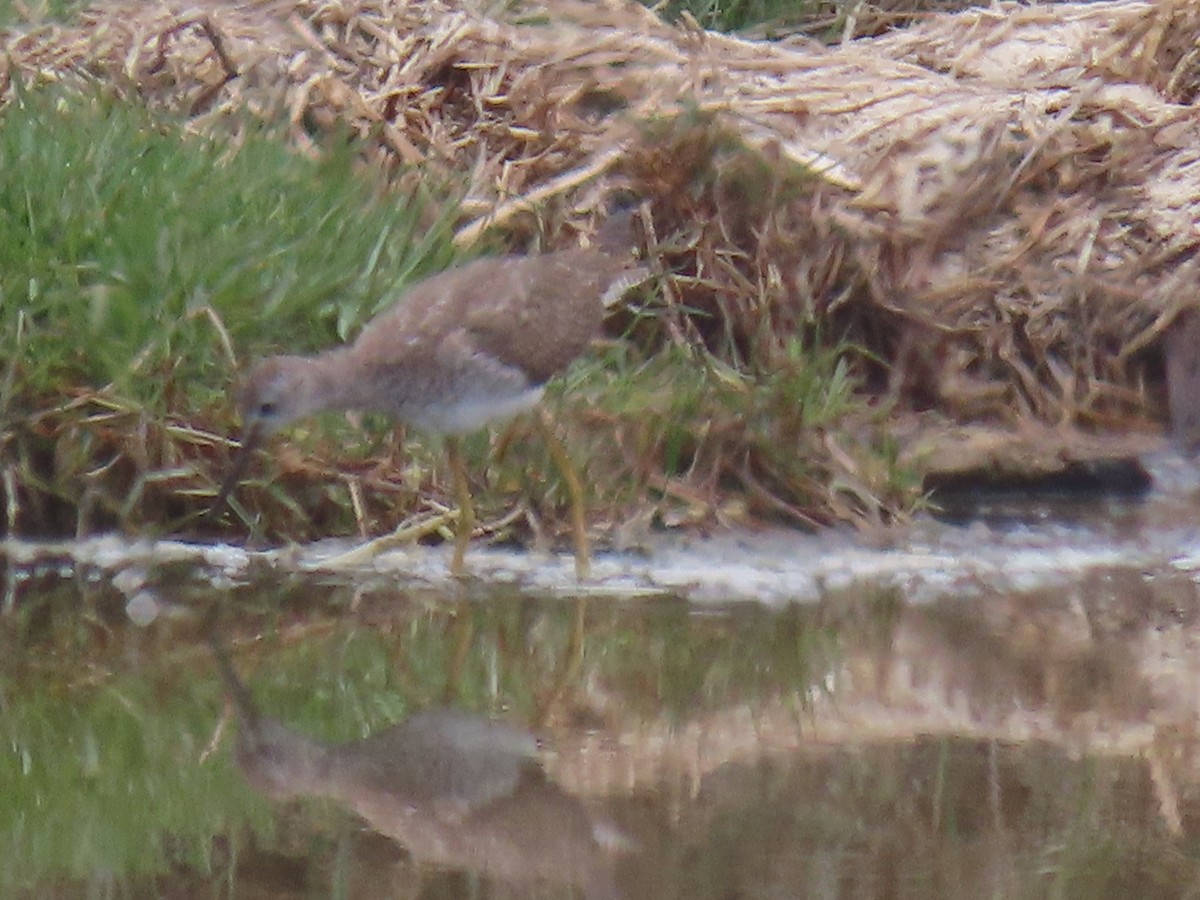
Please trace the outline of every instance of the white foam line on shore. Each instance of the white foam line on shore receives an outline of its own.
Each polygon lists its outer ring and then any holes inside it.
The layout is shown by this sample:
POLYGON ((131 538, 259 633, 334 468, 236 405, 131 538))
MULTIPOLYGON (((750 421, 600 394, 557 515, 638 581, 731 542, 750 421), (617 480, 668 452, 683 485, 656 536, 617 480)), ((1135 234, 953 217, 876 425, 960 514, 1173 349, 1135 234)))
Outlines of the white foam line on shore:
MULTIPOLYGON (((814 536, 779 530, 683 539, 669 536, 648 553, 601 552, 593 562, 594 578, 585 584, 576 583, 572 556, 472 546, 467 565, 476 582, 510 585, 568 597, 585 593, 629 598, 668 592, 699 603, 754 601, 771 605, 816 601, 829 592, 858 587, 901 588, 916 602, 997 590, 1030 590, 1075 580, 1090 570, 1120 568, 1200 575, 1200 544, 1194 531, 1161 532, 1153 541, 1119 541, 1082 530, 1034 529, 999 534, 941 526, 925 529, 909 546, 873 550, 849 534, 814 536)), ((333 573, 321 563, 351 546, 343 540, 253 552, 234 545, 137 540, 110 535, 69 542, 36 542, 6 539, 0 545, 11 566, 30 567, 69 559, 77 567, 93 567, 110 571, 180 562, 211 570, 209 577, 226 583, 253 577, 257 568, 358 580, 418 581, 430 586, 450 583, 448 549, 417 546, 386 552, 366 565, 333 573)))

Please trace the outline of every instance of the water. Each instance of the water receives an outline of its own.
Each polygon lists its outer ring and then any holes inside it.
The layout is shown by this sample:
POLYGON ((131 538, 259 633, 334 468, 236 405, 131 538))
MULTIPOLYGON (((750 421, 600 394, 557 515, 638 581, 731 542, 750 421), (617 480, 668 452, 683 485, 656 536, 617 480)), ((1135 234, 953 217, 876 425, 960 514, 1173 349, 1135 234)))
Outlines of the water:
POLYGON ((777 533, 663 543, 656 551, 601 559, 602 582, 579 598, 569 588, 570 561, 484 552, 467 560, 489 577, 454 586, 438 575, 446 560, 431 550, 398 554, 363 572, 320 573, 319 560, 333 548, 250 556, 238 550, 104 540, 57 546, 5 544, 4 614, 0 619, 0 894, 17 897, 488 897, 766 898, 1187 897, 1200 895, 1200 623, 1192 485, 1159 471, 1160 490, 1143 501, 1089 508, 1070 521, 1026 506, 1023 519, 953 528, 928 520, 874 548, 842 534, 813 538, 777 533), (227 703, 217 652, 250 690, 240 713, 227 703))

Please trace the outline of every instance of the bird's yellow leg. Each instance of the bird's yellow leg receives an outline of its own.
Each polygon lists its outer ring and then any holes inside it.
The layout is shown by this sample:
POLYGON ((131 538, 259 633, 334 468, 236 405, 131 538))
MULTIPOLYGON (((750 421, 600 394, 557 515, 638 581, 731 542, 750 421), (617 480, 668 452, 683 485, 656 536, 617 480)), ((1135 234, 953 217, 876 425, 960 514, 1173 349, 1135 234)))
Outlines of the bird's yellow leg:
POLYGON ((590 553, 585 521, 582 485, 565 447, 554 432, 548 413, 539 408, 536 415, 536 422, 553 460, 560 471, 566 483, 570 499, 571 507, 573 539, 577 579, 584 580, 590 576, 590 553))
POLYGON ((508 423, 495 441, 491 453, 493 462, 497 464, 503 462, 509 448, 517 434, 518 427, 521 420, 518 418, 508 423))
POLYGON ((457 436, 446 436, 445 441, 448 459, 453 477, 455 498, 458 508, 458 518, 454 551, 450 567, 451 575, 458 576, 465 574, 465 553, 475 527, 475 515, 460 444, 457 436))

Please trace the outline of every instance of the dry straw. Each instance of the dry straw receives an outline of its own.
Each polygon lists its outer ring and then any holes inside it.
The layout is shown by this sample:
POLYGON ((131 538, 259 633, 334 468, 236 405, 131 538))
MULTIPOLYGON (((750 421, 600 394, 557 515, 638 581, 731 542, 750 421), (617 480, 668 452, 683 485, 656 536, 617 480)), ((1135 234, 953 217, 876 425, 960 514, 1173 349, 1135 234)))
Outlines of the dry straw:
POLYGON ((1200 200, 1200 136, 1192 105, 1197 86, 1200 6, 1188 0, 996 6, 928 17, 906 29, 829 48, 801 40, 755 41, 666 24, 636 2, 554 0, 517 6, 483 2, 147 2, 99 3, 74 24, 4 35, 3 99, 11 99, 13 82, 101 80, 150 104, 189 115, 196 129, 237 129, 247 116, 286 117, 298 145, 339 122, 362 136, 365 156, 393 172, 448 173, 469 183, 461 241, 470 242, 490 223, 516 224, 523 209, 536 209, 555 234, 568 217, 594 210, 616 186, 649 198, 659 259, 675 273, 678 299, 716 314, 721 325, 698 330, 713 346, 722 339, 750 358, 768 362, 781 334, 817 321, 826 335, 850 334, 881 360, 878 382, 906 407, 935 406, 959 422, 1025 419, 1092 426, 1153 412, 1144 385, 1162 330, 1198 294, 1195 251, 1200 200))

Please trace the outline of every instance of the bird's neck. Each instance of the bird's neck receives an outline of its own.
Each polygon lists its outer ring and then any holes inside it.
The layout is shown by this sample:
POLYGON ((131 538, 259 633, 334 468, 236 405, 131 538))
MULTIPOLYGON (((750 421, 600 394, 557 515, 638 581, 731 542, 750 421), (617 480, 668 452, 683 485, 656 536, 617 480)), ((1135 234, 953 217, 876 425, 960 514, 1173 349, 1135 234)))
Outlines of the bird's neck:
POLYGON ((335 348, 308 358, 308 370, 305 388, 308 395, 302 400, 308 414, 327 411, 342 411, 362 408, 361 390, 363 386, 353 370, 354 360, 348 346, 335 348))

